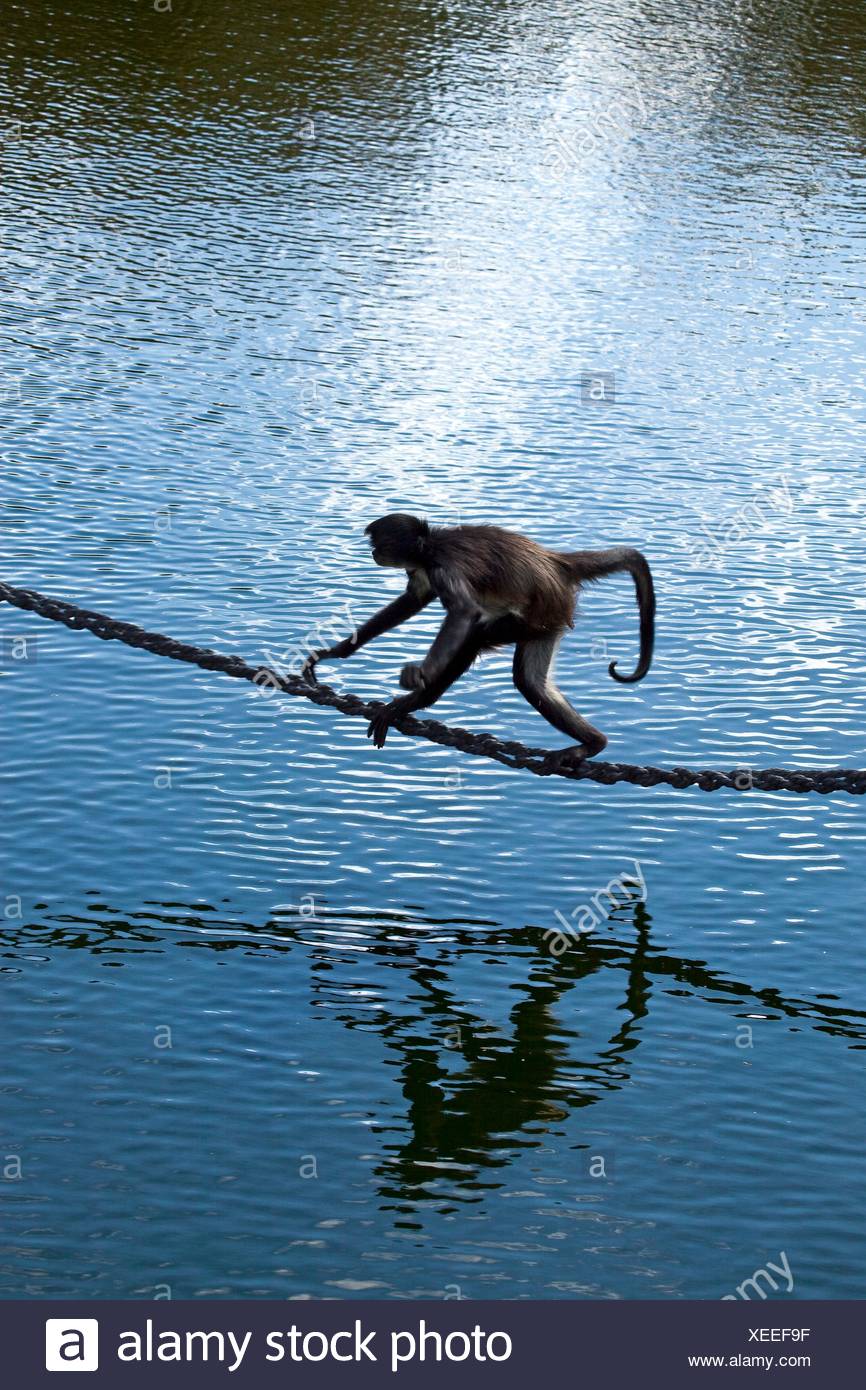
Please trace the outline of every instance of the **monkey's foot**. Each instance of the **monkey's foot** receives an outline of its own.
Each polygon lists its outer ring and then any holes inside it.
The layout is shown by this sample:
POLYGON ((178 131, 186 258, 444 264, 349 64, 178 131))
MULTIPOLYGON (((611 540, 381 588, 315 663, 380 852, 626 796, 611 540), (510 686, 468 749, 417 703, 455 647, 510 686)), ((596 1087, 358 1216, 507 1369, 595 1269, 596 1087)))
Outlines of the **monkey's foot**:
POLYGON ((585 744, 579 744, 563 749, 552 751, 544 760, 544 769, 551 772, 576 768, 588 759, 595 756, 604 749, 608 740, 604 739, 599 746, 592 746, 585 744))
POLYGON ((371 738, 377 748, 382 748, 386 741, 388 730, 394 721, 414 709, 414 702, 410 697, 395 698, 380 709, 372 718, 367 730, 367 737, 371 738))

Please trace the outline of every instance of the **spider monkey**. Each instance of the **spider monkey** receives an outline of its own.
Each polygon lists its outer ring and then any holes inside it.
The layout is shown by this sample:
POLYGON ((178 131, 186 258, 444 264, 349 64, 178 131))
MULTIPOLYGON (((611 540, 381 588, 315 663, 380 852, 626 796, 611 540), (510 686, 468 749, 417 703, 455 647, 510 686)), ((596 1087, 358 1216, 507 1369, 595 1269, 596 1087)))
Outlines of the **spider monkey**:
POLYGON ((312 652, 302 673, 315 683, 315 665, 322 660, 346 658, 374 638, 398 626, 438 598, 445 610, 445 619, 425 659, 402 667, 399 685, 409 693, 381 707, 366 731, 378 748, 384 745, 390 724, 409 712, 431 706, 468 668, 483 651, 514 644, 513 681, 520 693, 554 728, 579 742, 552 755, 555 764, 575 764, 604 750, 608 739, 570 705, 551 677, 562 634, 574 624, 575 595, 583 584, 622 570, 633 577, 640 614, 640 656, 634 672, 622 676, 611 661, 608 673, 619 682, 635 682, 647 675, 653 654, 655 601, 652 575, 643 554, 627 547, 571 552, 552 551, 517 533, 489 525, 434 527, 410 514, 392 513, 366 526, 375 563, 407 571, 407 590, 339 644, 312 652))

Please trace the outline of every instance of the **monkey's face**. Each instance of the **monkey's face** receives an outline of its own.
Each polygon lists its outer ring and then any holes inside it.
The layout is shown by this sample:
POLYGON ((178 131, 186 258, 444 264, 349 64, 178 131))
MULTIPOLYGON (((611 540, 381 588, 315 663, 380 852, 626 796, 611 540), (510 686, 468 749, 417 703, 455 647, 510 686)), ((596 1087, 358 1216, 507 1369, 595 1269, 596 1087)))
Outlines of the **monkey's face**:
POLYGON ((400 568, 404 567, 401 558, 384 541, 378 544, 371 538, 371 552, 374 562, 378 565, 385 567, 395 567, 400 568))
POLYGON ((402 560, 391 555, 387 552, 380 549, 373 549, 372 553, 372 557, 375 563, 383 567, 405 568, 405 564, 402 560))
POLYGON ((426 523, 408 514, 394 513, 373 522, 364 530, 370 541, 373 559, 379 566, 409 569, 417 566, 421 563, 420 542, 429 530, 426 523))

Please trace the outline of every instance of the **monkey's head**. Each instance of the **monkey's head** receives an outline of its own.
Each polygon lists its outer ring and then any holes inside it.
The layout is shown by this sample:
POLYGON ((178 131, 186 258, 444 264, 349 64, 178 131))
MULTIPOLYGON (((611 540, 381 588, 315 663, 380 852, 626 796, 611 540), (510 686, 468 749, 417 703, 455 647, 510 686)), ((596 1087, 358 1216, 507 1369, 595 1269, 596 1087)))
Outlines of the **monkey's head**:
POLYGON ((392 513, 373 522, 365 528, 365 534, 369 537, 374 561, 382 566, 410 569, 418 568, 424 561, 424 544, 430 529, 427 522, 408 514, 392 513))

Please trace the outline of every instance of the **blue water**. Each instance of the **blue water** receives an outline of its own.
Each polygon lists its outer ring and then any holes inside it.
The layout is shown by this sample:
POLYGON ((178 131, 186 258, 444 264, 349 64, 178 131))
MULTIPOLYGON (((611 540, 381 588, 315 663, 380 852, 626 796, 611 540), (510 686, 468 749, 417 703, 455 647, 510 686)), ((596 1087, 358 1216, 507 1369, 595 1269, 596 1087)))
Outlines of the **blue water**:
MULTIPOLYGON (((564 549, 629 542, 649 555, 659 595, 659 641, 651 677, 630 689, 608 680, 607 662, 635 659, 638 619, 627 579, 588 592, 559 662, 560 683, 624 761, 723 767, 864 765, 862 429, 866 367, 862 138, 865 14, 852 3, 509 3, 174 6, 173 12, 52 4, 52 22, 13 2, 4 27, 0 427, 3 578, 185 639, 287 666, 324 624, 343 634, 397 591, 399 579, 371 565, 363 526, 397 507, 443 522, 492 520, 564 549)), ((792 1274, 770 1297, 859 1297, 863 1289, 866 996, 862 917, 863 808, 856 798, 608 787, 533 777, 394 733, 377 754, 359 721, 7 610, 0 612, 3 815, 0 881, 0 1294, 22 1297, 722 1298, 784 1252, 792 1274), (546 936, 624 874, 639 886, 558 957, 546 936)), ((445 721, 549 746, 563 743, 513 691, 506 656, 477 666, 436 707, 445 721)), ((339 688, 382 699, 436 630, 434 610, 321 676, 339 688)))

